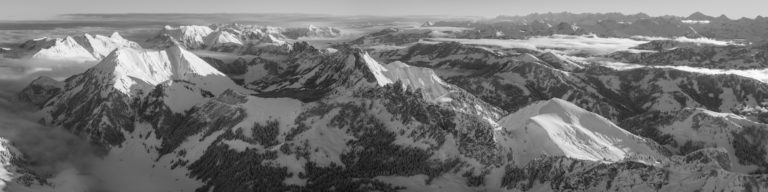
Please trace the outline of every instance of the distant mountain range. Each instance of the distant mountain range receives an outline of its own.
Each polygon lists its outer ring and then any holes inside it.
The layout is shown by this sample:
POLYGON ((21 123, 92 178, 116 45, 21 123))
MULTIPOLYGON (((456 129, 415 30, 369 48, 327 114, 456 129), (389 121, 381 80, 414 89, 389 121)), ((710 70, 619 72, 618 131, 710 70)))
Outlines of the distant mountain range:
POLYGON ((763 43, 768 37, 768 19, 760 16, 753 18, 742 18, 734 20, 722 15, 718 17, 707 16, 699 12, 694 13, 688 17, 672 16, 664 16, 652 17, 645 14, 626 15, 619 13, 607 13, 601 14, 587 13, 577 14, 564 12, 563 13, 532 14, 524 16, 499 16, 495 18, 485 20, 463 21, 428 22, 423 26, 439 26, 468 27, 476 30, 464 36, 471 38, 521 38, 538 35, 565 34, 577 35, 584 34, 594 34, 605 37, 625 37, 638 36, 677 37, 681 36, 692 37, 703 37, 719 39, 735 39, 744 40, 756 43, 763 43))

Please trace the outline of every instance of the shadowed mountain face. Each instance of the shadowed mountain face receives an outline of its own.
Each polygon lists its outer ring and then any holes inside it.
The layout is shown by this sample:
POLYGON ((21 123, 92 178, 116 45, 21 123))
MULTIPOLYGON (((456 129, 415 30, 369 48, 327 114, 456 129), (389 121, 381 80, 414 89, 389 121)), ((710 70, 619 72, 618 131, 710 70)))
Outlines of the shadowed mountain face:
MULTIPOLYGON (((280 27, 244 24, 169 25, 158 27, 143 47, 116 34, 108 37, 88 35, 62 38, 33 39, 1 53, 14 59, 68 61, 78 54, 97 64, 65 80, 39 76, 17 94, 18 100, 38 109, 41 124, 62 128, 99 148, 98 158, 76 169, 79 175, 97 179, 70 181, 83 184, 83 190, 134 191, 677 191, 684 189, 696 191, 760 191, 768 189, 768 115, 768 82, 763 45, 717 35, 715 27, 705 25, 729 26, 737 21, 697 14, 686 18, 612 14, 573 14, 561 13, 498 18, 471 22, 447 21, 426 22, 422 27, 392 25, 371 27, 351 38, 347 26, 280 27)), ((6 172, 0 178, 14 187, 40 191, 55 191, 62 188, 61 176, 43 175, 26 168, 40 162, 23 158, 24 152, 3 141, 6 172)))

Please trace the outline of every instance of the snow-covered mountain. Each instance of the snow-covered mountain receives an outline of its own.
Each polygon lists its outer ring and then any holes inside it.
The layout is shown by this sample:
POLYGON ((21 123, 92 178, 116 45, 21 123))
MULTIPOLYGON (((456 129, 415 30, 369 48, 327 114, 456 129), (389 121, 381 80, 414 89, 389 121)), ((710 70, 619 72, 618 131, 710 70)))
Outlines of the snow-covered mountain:
POLYGON ((228 51, 226 50, 232 51, 243 45, 239 38, 230 33, 226 31, 216 31, 207 36, 204 41, 204 44, 209 47, 221 50, 222 49, 228 49, 223 51, 228 51))
POLYGON ((120 48, 140 48, 140 45, 134 42, 125 39, 116 32, 109 36, 95 35, 85 34, 77 36, 69 36, 62 38, 43 38, 30 40, 9 51, 5 56, 20 58, 28 58, 54 60, 67 60, 88 61, 92 62, 101 60, 114 50, 120 48))
POLYGON ((57 95, 48 100, 43 109, 51 114, 49 122, 71 128, 76 134, 86 135, 96 143, 109 144, 118 144, 125 140, 124 134, 121 130, 134 124, 132 117, 138 113, 129 106, 137 99, 145 96, 154 90, 164 88, 165 85, 184 87, 184 84, 193 84, 201 90, 176 88, 179 98, 168 100, 180 106, 172 105, 173 109, 183 109, 197 102, 196 99, 215 96, 228 89, 235 89, 239 88, 229 78, 209 65, 200 58, 178 46, 163 50, 150 50, 127 48, 117 49, 95 66, 83 73, 67 79, 63 90, 57 95), (78 107, 68 107, 73 103, 79 103, 78 107), (182 85, 173 85, 177 82, 182 85))
POLYGON ((124 39, 119 33, 115 32, 109 37, 105 36, 85 34, 81 36, 74 37, 76 41, 93 55, 98 60, 102 59, 107 56, 116 49, 121 48, 141 48, 140 44, 124 39))
POLYGON ((203 26, 193 25, 174 27, 166 25, 161 30, 155 38, 149 41, 153 43, 164 42, 163 37, 170 37, 177 41, 181 43, 188 48, 193 49, 202 48, 205 44, 206 37, 212 33, 213 33, 213 29, 207 26, 203 26))
POLYGON ((265 47, 269 49, 276 47, 288 46, 287 41, 294 39, 305 38, 335 38, 341 36, 341 30, 331 27, 318 27, 310 25, 308 28, 287 28, 267 26, 236 24, 216 24, 209 26, 204 26, 194 25, 174 27, 166 26, 153 38, 148 40, 154 47, 163 48, 176 44, 182 45, 188 49, 197 50, 208 50, 212 51, 238 54, 254 54, 255 49, 261 49, 265 47))
POLYGON ((286 28, 283 34, 287 37, 292 39, 307 38, 333 38, 338 37, 342 35, 342 30, 332 27, 323 27, 315 26, 310 24, 305 28, 286 28))
POLYGON ((660 159, 664 159, 664 154, 654 142, 634 135, 617 126, 609 120, 596 114, 589 112, 561 99, 550 99, 552 100, 538 102, 525 107, 503 118, 499 122, 503 130, 509 137, 499 142, 504 142, 503 146, 515 147, 516 164, 524 165, 540 155, 563 156, 577 159, 593 161, 614 162, 635 158, 642 156, 651 165, 660 159))
POLYGON ((14 56, 44 59, 49 59, 53 60, 58 59, 66 59, 90 61, 96 60, 95 59, 92 54, 75 40, 73 37, 68 36, 64 38, 45 38, 30 40, 20 45, 19 50, 14 56))

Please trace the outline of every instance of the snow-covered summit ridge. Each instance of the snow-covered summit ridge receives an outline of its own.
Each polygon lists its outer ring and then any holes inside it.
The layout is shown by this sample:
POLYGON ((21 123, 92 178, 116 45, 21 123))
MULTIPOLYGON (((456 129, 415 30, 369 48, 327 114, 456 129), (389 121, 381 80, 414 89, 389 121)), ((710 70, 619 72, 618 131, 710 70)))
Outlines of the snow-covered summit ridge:
POLYGON ((214 32, 210 27, 206 26, 191 25, 185 26, 174 27, 167 25, 161 30, 160 34, 165 34, 169 36, 175 38, 173 39, 186 43, 191 45, 189 46, 200 46, 204 41, 207 36, 214 32))
POLYGON ((106 36, 85 34, 81 36, 73 37, 77 42, 87 50, 97 59, 101 59, 105 57, 114 50, 118 48, 124 47, 137 48, 142 48, 138 43, 127 40, 122 37, 118 32, 114 32, 113 34, 108 37, 106 36))
POLYGON ((228 44, 236 45, 240 45, 244 44, 238 39, 238 37, 229 32, 225 31, 216 31, 205 37, 205 45, 212 47, 216 47, 222 45, 230 45, 228 44))
POLYGON ((535 103, 503 118, 499 122, 505 132, 509 133, 512 137, 507 146, 513 146, 520 155, 517 163, 525 163, 540 155, 565 156, 578 159, 597 161, 615 162, 641 155, 654 159, 663 158, 662 154, 647 140, 632 134, 620 128, 609 120, 596 114, 587 111, 565 100, 555 98, 549 100, 535 103))
POLYGON ((139 44, 125 39, 119 33, 115 32, 110 36, 85 34, 77 36, 69 36, 62 38, 40 38, 31 40, 19 45, 19 49, 15 50, 13 57, 27 57, 36 59, 67 60, 92 61, 97 61, 105 57, 111 52, 116 49, 125 47, 134 48, 141 48, 139 44))
POLYGON ((379 86, 383 86, 400 81, 405 88, 421 89, 425 97, 429 100, 435 100, 449 92, 451 85, 444 82, 441 78, 436 75, 432 69, 420 67, 411 66, 407 64, 397 61, 384 65, 380 64, 375 60, 366 52, 361 54, 368 68, 374 76, 379 86))
MULTIPOLYGON (((192 53, 176 45, 164 50, 151 50, 127 48, 117 49, 108 56, 94 68, 94 70, 113 75, 114 87, 122 92, 127 93, 131 92, 133 86, 140 85, 148 85, 153 86, 171 80, 177 80, 194 81, 202 77, 211 76, 216 76, 227 86, 207 86, 208 90, 218 93, 222 92, 228 88, 234 87, 233 83, 226 76, 192 53)), ((207 84, 215 84, 218 82, 200 82, 207 84)))

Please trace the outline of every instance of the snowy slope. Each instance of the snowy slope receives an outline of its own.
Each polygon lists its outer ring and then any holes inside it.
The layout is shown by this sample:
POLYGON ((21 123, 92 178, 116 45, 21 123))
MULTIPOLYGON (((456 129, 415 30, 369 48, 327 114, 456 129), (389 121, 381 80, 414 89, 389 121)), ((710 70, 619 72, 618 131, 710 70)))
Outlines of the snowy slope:
POLYGON ((26 57, 40 59, 50 59, 52 60, 61 59, 83 61, 94 61, 96 60, 88 50, 81 45, 72 37, 69 36, 64 38, 43 38, 30 40, 20 45, 20 50, 16 50, 15 56, 22 57, 26 57))
POLYGON ((138 43, 127 40, 122 37, 118 32, 114 32, 111 36, 94 35, 86 34, 79 36, 73 37, 77 42, 87 50, 97 59, 102 59, 110 53, 116 49, 121 48, 142 48, 138 43))
POLYGON ((658 159, 663 157, 656 149, 651 142, 630 133, 617 126, 609 120, 580 108, 573 104, 560 99, 552 99, 548 101, 537 102, 503 118, 499 122, 505 133, 509 135, 506 141, 502 141, 504 146, 512 147, 516 154, 518 164, 524 164, 541 155, 558 156, 564 156, 584 160, 614 162, 623 160, 637 155, 648 156, 652 159, 658 159))
POLYGON ((435 100, 448 93, 451 86, 438 77, 430 68, 414 67, 401 62, 393 62, 385 65, 387 71, 384 71, 384 75, 391 81, 401 81, 404 86, 414 89, 421 89, 429 100, 435 100))
POLYGON ((109 36, 95 35, 85 34, 77 36, 69 36, 62 38, 43 38, 31 40, 19 45, 19 49, 15 49, 10 52, 12 57, 30 58, 54 60, 96 61, 99 61, 117 48, 142 48, 139 44, 125 39, 116 32, 109 36))
POLYGON ((158 51, 126 48, 116 50, 95 67, 94 69, 103 73, 112 74, 113 87, 124 93, 129 93, 135 88, 144 89, 153 87, 156 85, 169 80, 183 80, 195 82, 199 82, 202 87, 217 94, 222 92, 226 89, 235 88, 235 85, 223 74, 192 53, 183 49, 179 46, 175 46, 167 49, 158 51), (204 77, 209 78, 207 81, 200 81, 204 77), (219 80, 210 80, 212 78, 219 80))
POLYGON ((215 47, 231 45, 242 45, 243 43, 234 35, 233 34, 226 31, 217 31, 212 33, 205 37, 205 39, 204 44, 209 47, 215 47))
POLYGON ((406 89, 421 89, 422 92, 427 99, 427 100, 434 101, 447 94, 453 89, 458 89, 445 82, 435 74, 433 70, 428 68, 411 66, 405 63, 397 61, 384 65, 380 64, 367 53, 364 53, 362 56, 368 68, 374 76, 380 87, 400 81, 406 89))
POLYGON ((214 32, 210 27, 193 25, 185 26, 173 27, 166 25, 157 36, 167 35, 174 38, 176 40, 183 43, 189 48, 200 48, 205 44, 205 40, 207 36, 214 32))

